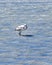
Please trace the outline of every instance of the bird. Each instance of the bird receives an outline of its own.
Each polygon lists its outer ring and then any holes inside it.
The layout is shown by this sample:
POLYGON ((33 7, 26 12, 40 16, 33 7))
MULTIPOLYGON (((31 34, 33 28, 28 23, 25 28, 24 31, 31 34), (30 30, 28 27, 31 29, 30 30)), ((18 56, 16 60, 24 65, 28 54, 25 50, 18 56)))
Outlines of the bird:
POLYGON ((22 24, 24 25, 20 25, 15 28, 15 31, 19 31, 19 35, 21 35, 21 32, 27 29, 27 27, 28 29, 27 24, 22 24))

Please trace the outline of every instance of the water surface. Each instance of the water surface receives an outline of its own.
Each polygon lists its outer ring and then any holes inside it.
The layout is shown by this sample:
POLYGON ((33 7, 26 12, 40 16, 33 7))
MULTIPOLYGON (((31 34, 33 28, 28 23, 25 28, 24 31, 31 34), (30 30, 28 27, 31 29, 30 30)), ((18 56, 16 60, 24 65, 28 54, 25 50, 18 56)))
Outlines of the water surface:
POLYGON ((22 2, 18 3, 20 2, 9 2, 5 1, 7 2, 0 2, 0 65, 52 65, 52 3, 41 3, 35 2, 37 3, 25 2, 27 3, 22 2), (15 31, 15 28, 19 25, 24 24, 25 23, 28 25, 28 29, 27 30, 22 32, 22 35, 24 36, 20 36, 19 37, 18 32, 15 31))

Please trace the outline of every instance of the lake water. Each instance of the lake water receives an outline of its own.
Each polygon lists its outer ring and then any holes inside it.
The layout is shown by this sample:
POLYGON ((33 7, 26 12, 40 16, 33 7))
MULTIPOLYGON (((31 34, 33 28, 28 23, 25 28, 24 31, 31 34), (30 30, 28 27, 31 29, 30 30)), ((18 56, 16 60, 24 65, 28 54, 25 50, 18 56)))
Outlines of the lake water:
POLYGON ((40 2, 42 3, 36 2, 37 3, 33 2, 9 2, 5 1, 7 2, 0 2, 0 65, 52 65, 52 5, 51 1, 50 3, 40 2), (19 36, 17 31, 15 31, 15 28, 19 25, 24 24, 25 22, 28 26, 28 29, 27 30, 22 32, 22 35, 25 35, 23 36, 19 36))

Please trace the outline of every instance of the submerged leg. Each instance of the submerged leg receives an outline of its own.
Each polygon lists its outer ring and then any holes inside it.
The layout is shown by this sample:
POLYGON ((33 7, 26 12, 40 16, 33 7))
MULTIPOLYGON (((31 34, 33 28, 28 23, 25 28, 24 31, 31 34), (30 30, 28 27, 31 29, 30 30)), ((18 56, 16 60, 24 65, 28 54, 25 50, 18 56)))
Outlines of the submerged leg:
POLYGON ((19 35, 21 36, 21 31, 19 31, 19 35))

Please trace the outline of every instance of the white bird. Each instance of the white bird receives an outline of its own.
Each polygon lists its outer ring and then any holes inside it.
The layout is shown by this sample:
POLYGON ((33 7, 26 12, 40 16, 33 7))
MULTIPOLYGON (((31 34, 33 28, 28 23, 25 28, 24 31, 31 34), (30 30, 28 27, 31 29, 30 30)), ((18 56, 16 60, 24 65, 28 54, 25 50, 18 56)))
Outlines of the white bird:
POLYGON ((21 32, 27 29, 27 24, 23 24, 25 25, 21 25, 19 26, 14 30, 19 31, 19 35, 21 35, 21 32))

